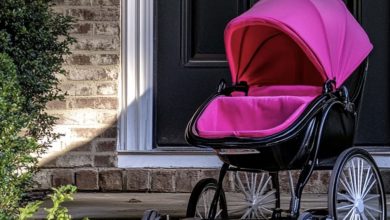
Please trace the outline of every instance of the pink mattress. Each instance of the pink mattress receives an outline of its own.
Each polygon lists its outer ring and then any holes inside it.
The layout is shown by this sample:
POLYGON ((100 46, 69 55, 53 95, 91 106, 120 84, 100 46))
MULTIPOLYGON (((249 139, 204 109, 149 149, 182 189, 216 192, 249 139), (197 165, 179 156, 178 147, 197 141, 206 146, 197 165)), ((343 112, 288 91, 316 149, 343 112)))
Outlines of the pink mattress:
POLYGON ((246 96, 238 91, 230 96, 221 96, 216 98, 208 105, 199 118, 196 125, 199 136, 205 138, 243 137, 265 137, 282 131, 291 125, 302 113, 305 109, 322 91, 322 87, 313 86, 291 85, 289 86, 273 86, 251 87, 248 96, 246 96))

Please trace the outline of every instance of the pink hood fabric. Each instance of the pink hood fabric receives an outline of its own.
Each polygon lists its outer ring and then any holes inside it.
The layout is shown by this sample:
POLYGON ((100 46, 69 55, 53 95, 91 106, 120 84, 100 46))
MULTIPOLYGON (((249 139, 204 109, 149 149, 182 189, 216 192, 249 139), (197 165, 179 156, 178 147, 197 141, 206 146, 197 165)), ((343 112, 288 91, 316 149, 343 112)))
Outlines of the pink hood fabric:
POLYGON ((261 0, 248 11, 231 21, 225 29, 225 44, 227 57, 230 67, 233 83, 242 81, 246 81, 250 87, 248 97, 238 91, 229 96, 220 96, 211 101, 199 117, 197 123, 197 130, 200 136, 206 138, 239 137, 263 137, 275 134, 286 129, 294 123, 315 98, 321 95, 324 82, 329 79, 336 80, 336 87, 340 87, 372 50, 372 46, 365 32, 351 14, 341 0, 261 0))
MULTIPOLYGON (((273 78, 272 74, 279 73, 279 77, 282 81, 283 75, 287 75, 280 65, 272 65, 273 60, 278 62, 278 58, 269 53, 271 46, 258 50, 261 47, 269 45, 277 46, 290 49, 291 53, 284 58, 292 57, 293 61, 283 61, 288 68, 294 67, 297 57, 305 55, 311 63, 305 63, 298 71, 301 75, 296 76, 309 80, 307 84, 318 85, 328 79, 334 79, 338 88, 368 55, 372 49, 372 45, 369 40, 367 35, 349 11, 341 0, 261 0, 249 10, 230 22, 225 29, 225 44, 227 57, 230 67, 233 82, 246 81, 250 84, 258 84, 263 78, 266 82, 273 78), (295 45, 288 43, 289 37, 295 45), (314 68, 318 71, 305 71, 314 68), (297 51, 296 46, 300 48, 301 52, 297 51), (309 76, 317 73, 318 76, 309 76), (249 68, 255 65, 255 69, 249 68), (308 73, 302 75, 302 71, 308 73)), ((301 58, 298 62, 307 62, 301 58)), ((291 81, 292 85, 297 81, 291 81)))

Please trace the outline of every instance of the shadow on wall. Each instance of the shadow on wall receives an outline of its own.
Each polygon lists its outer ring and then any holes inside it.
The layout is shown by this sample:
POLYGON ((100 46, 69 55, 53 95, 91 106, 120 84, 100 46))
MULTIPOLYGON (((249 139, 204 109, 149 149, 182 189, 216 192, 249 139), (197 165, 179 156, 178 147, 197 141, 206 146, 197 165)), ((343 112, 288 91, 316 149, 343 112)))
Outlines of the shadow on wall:
MULTIPOLYGON (((65 101, 56 101, 48 104, 48 113, 58 117, 57 125, 54 127, 54 131, 63 135, 58 139, 39 161, 40 171, 35 178, 38 183, 36 189, 40 190, 44 190, 67 184, 75 184, 82 190, 99 190, 99 175, 105 175, 105 172, 111 169, 116 169, 117 165, 117 127, 118 103, 117 96, 113 97, 92 97, 68 96, 65 101)), ((112 178, 102 176, 102 181, 112 178)), ((114 190, 109 187, 110 183, 107 183, 107 190, 114 190)), ((110 175, 119 175, 114 172, 110 175)))
MULTIPOLYGON (((152 192, 191 192, 198 181, 204 178, 218 178, 218 169, 183 168, 179 169, 155 168, 123 169, 117 167, 117 138, 118 134, 117 124, 119 116, 115 114, 117 107, 102 104, 103 100, 95 100, 92 106, 95 108, 74 108, 77 106, 73 97, 68 97, 65 104, 70 109, 62 111, 55 110, 54 114, 60 118, 56 131, 65 135, 60 140, 54 143, 53 147, 41 161, 41 171, 37 174, 36 179, 39 183, 36 190, 44 190, 66 184, 75 184, 80 191, 112 191, 119 192, 123 191, 152 192)), ((143 114, 149 114, 143 110, 147 104, 146 96, 142 96, 126 108, 127 115, 137 115, 139 118, 131 117, 127 119, 128 123, 135 123, 138 130, 147 129, 146 123, 139 120, 143 114)), ((305 192, 320 193, 326 193, 329 176, 329 171, 315 172, 305 189, 305 192)), ((235 175, 229 172, 224 184, 226 191, 235 191, 234 181, 235 175)), ((287 173, 281 172, 280 177, 282 183, 286 183, 287 173)), ((282 184, 282 192, 287 192, 287 185, 282 184)), ((132 143, 144 144, 141 140, 132 143)))
MULTIPOLYGON (((123 113, 118 115, 119 104, 117 96, 113 97, 93 97, 67 96, 65 101, 56 101, 48 104, 47 108, 49 113, 59 118, 53 131, 62 134, 61 138, 51 145, 52 146, 40 160, 39 164, 40 170, 35 179, 39 185, 35 186, 37 190, 45 190, 62 185, 71 184, 75 185, 82 191, 120 191, 125 190, 126 180, 124 170, 117 168, 117 161, 118 121, 123 113)), ((140 132, 151 132, 152 121, 146 122, 139 119, 146 118, 146 114, 153 114, 150 112, 143 111, 152 99, 150 92, 146 93, 132 101, 125 110, 128 117, 123 117, 127 124, 133 124, 136 129, 140 132)), ((131 137, 126 140, 132 144, 142 145, 149 144, 144 140, 131 140, 131 137)), ((135 191, 146 191, 151 187, 139 186, 129 187, 135 191)), ((146 174, 145 179, 148 179, 149 174, 146 174)))

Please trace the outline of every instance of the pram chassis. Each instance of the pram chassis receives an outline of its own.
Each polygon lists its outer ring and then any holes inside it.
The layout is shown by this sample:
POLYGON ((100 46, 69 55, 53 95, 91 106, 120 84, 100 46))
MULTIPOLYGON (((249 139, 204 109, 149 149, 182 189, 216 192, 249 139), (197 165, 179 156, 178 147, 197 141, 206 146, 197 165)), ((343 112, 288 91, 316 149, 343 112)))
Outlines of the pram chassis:
MULTIPOLYGON (((355 174, 351 175, 350 184, 355 187, 353 192, 346 193, 339 190, 347 190, 340 185, 348 184, 342 172, 356 169, 349 168, 357 166, 360 173, 371 177, 375 180, 376 191, 378 199, 379 219, 386 219, 386 204, 382 181, 377 166, 370 153, 372 152, 390 150, 387 148, 383 150, 372 147, 352 147, 357 123, 359 109, 367 72, 368 60, 365 60, 337 91, 331 80, 325 82, 323 94, 313 101, 295 122, 286 129, 276 134, 262 138, 239 138, 235 137, 225 138, 204 139, 198 135, 195 125, 197 119, 207 105, 217 96, 229 94, 232 90, 245 91, 245 85, 238 83, 234 86, 226 88, 223 83, 218 86, 218 92, 212 96, 200 107, 188 123, 186 131, 186 138, 189 143, 196 146, 213 148, 224 163, 221 169, 219 178, 216 184, 216 191, 208 213, 203 216, 208 219, 213 219, 217 216, 218 196, 223 191, 222 184, 227 171, 241 171, 256 172, 267 171, 272 174, 276 199, 275 208, 272 213, 272 219, 344 219, 350 215, 350 219, 354 219, 351 212, 355 215, 355 210, 349 209, 349 213, 341 215, 344 203, 338 198, 339 194, 356 196, 362 185, 362 180, 354 182, 352 178, 355 174), (300 206, 302 191, 314 170, 330 170, 333 169, 329 185, 328 209, 324 210, 300 213, 300 206), (301 170, 298 180, 291 192, 291 198, 289 210, 281 210, 278 174, 279 170, 301 170), (226 149, 236 149, 236 153, 230 153, 226 149)), ((361 23, 362 8, 361 1, 355 0, 347 0, 346 4, 357 20, 361 23)), ((360 212, 365 208, 361 201, 354 200, 353 208, 360 212)), ((249 218, 258 216, 252 214, 249 218)))
MULTIPOLYGON (((283 132, 264 138, 238 138, 204 139, 196 135, 196 130, 194 124, 197 118, 208 103, 217 96, 225 94, 226 87, 220 84, 218 92, 203 104, 194 115, 187 126, 186 138, 189 143, 198 146, 207 146, 216 150, 219 157, 224 163, 221 169, 215 193, 207 219, 214 219, 217 213, 218 195, 223 192, 222 183, 227 171, 268 171, 273 172, 272 176, 277 178, 277 172, 281 170, 301 170, 299 177, 292 194, 289 211, 285 212, 279 209, 280 205, 279 184, 273 180, 276 191, 277 201, 272 215, 272 219, 312 219, 312 213, 304 213, 300 217, 300 203, 303 190, 311 175, 314 170, 325 170, 334 169, 329 187, 329 212, 321 212, 323 219, 336 219, 337 213, 335 206, 335 193, 338 176, 346 161, 346 155, 362 155, 367 163, 371 164, 371 169, 378 173, 378 169, 374 161, 366 149, 353 147, 353 141, 356 128, 359 105, 364 86, 367 71, 368 59, 358 67, 351 80, 358 80, 354 87, 349 86, 347 81, 341 89, 335 90, 332 82, 328 81, 324 86, 324 93, 313 102, 296 122, 283 132), (241 154, 231 155, 223 151, 224 148, 233 148, 238 150, 251 149, 241 154), (328 126, 344 128, 336 132, 329 132, 328 126), (248 161, 256 161, 256 163, 248 164, 248 161), (339 122, 342 126, 333 126, 339 122), (286 152, 281 155, 281 151, 286 152)), ((374 177, 378 183, 381 200, 383 216, 386 216, 386 205, 381 176, 378 174, 374 177)), ((233 91, 234 88, 227 88, 233 91)))

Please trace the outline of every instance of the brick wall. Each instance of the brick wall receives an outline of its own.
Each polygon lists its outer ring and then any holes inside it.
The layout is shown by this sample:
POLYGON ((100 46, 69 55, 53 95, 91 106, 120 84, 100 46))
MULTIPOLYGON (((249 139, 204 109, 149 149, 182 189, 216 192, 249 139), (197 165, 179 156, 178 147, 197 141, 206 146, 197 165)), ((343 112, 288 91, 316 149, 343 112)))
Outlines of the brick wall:
POLYGON ((64 67, 68 74, 60 77, 62 90, 67 93, 66 100, 48 103, 48 112, 59 117, 58 124, 54 129, 65 136, 55 143, 41 162, 42 170, 36 178, 40 183, 39 189, 43 189, 64 184, 72 183, 89 190, 98 190, 97 180, 100 176, 100 182, 108 185, 110 180, 104 178, 107 169, 115 168, 117 162, 116 151, 117 127, 116 123, 118 108, 118 78, 120 71, 120 0, 55 0, 54 10, 59 13, 72 16, 78 20, 71 34, 78 40, 71 48, 73 54, 67 58, 64 67))
MULTIPOLYGON (((39 183, 37 190, 44 190, 64 184, 76 184, 81 191, 115 191, 172 192, 190 192, 199 179, 218 176, 218 169, 117 169, 116 146, 117 129, 116 121, 118 109, 118 78, 120 71, 120 0, 55 0, 57 5, 53 7, 56 12, 73 16, 78 20, 72 33, 78 42, 72 46, 73 55, 68 57, 64 67, 68 72, 67 76, 61 77, 63 90, 68 94, 66 101, 49 103, 48 108, 50 113, 60 118, 55 130, 65 135, 49 150, 47 156, 41 161, 42 168, 35 178, 39 183)), ((306 188, 306 192, 326 193, 329 176, 329 171, 314 172, 306 188)), ((225 183, 226 190, 235 190, 234 181, 235 176, 230 173, 227 177, 225 183)), ((287 173, 281 172, 280 179, 282 191, 287 192, 287 173)), ((384 177, 388 183, 389 170, 384 177)))

